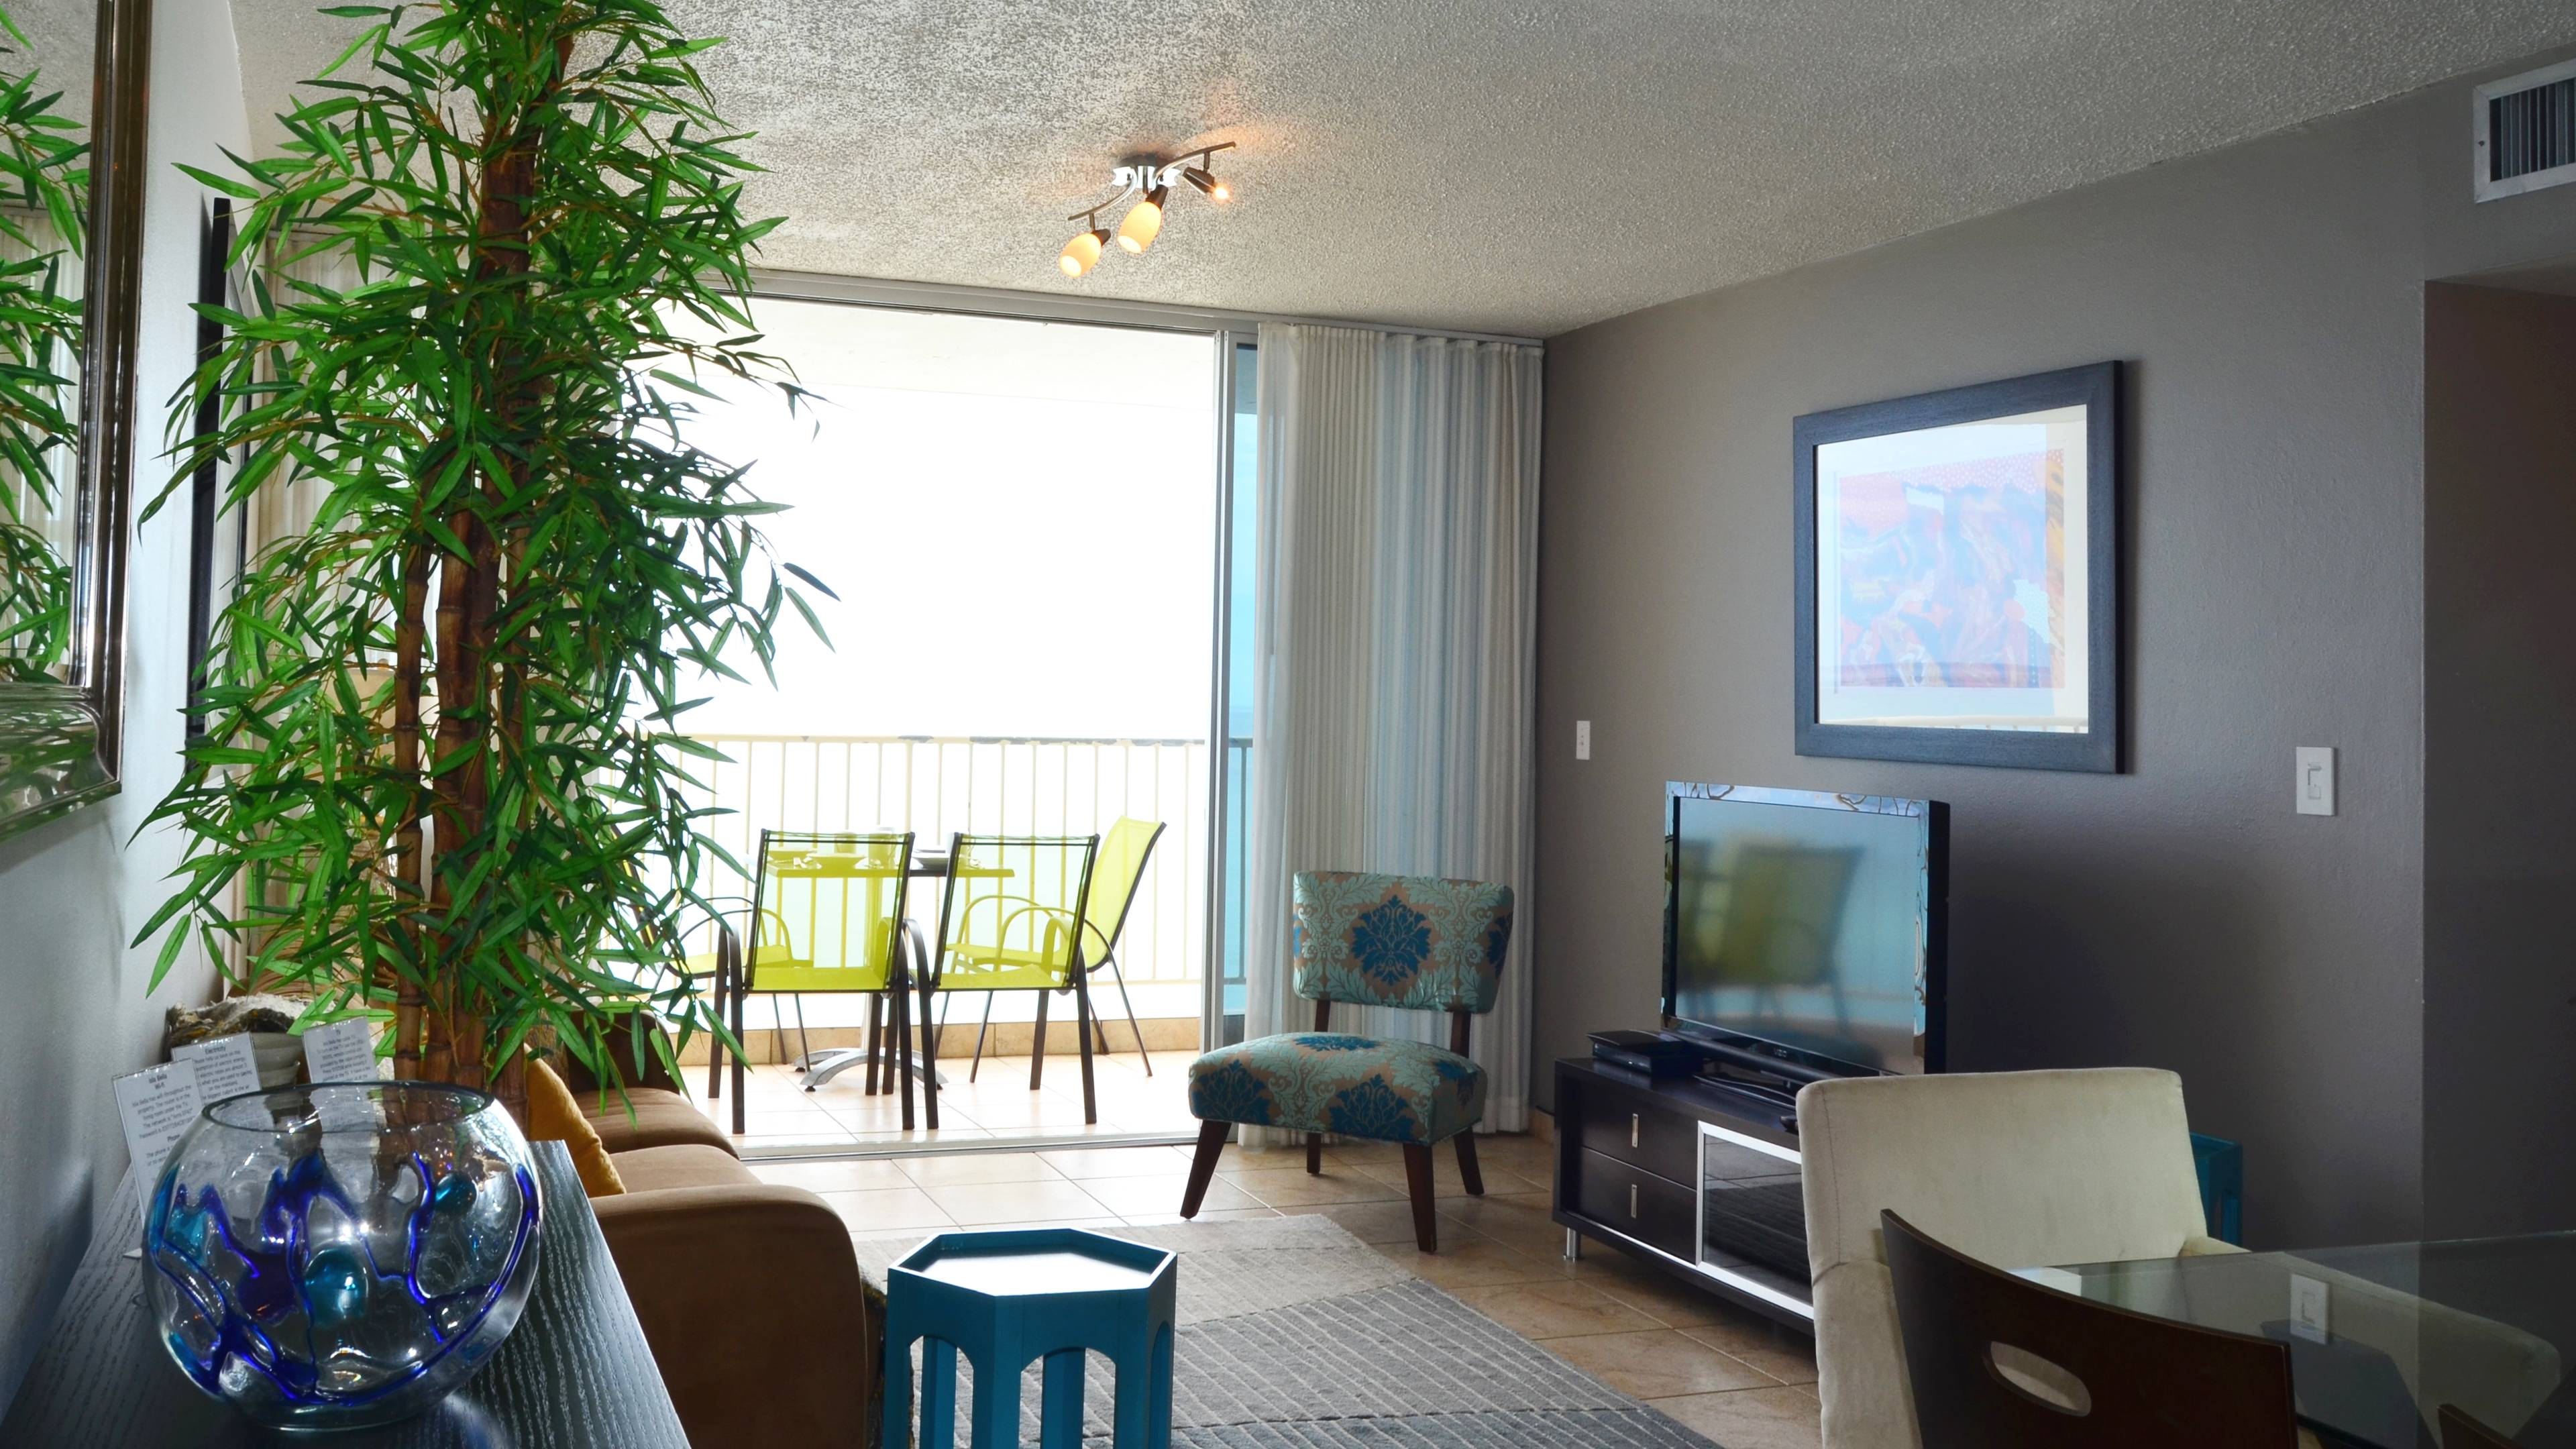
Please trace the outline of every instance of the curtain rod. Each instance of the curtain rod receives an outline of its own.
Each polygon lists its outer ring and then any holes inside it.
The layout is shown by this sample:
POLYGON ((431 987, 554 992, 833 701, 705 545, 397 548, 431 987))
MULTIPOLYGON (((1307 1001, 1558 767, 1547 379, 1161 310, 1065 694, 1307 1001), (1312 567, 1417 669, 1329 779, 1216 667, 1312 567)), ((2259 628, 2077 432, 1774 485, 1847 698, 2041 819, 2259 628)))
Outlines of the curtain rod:
POLYGON ((911 310, 961 312, 1038 321, 1089 323, 1192 332, 1245 330, 1264 322, 1374 330, 1445 339, 1545 347, 1539 338, 1343 319, 1307 317, 1015 290, 753 268, 753 295, 783 299, 872 305, 911 310))

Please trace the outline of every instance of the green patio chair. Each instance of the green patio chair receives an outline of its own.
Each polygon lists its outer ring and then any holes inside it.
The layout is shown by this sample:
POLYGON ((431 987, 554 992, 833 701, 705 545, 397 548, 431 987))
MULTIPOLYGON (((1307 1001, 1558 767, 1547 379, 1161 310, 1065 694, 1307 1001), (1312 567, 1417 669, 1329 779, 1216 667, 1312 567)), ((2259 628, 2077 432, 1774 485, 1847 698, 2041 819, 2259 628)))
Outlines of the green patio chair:
MULTIPOLYGON (((1153 1070, 1116 953, 1128 917, 1154 849, 1167 825, 1121 816, 1100 840, 1084 905, 1084 970, 1091 975, 1106 967, 1111 972, 1147 1076, 1153 1070)), ((975 1081, 990 1024, 993 995, 987 992, 968 1080, 975 1081)), ((1110 1049, 1104 1025, 1095 1017, 1093 1028, 1099 1049, 1106 1054, 1110 1049)))
MULTIPOLYGON (((1094 935, 1085 924, 1099 837, 975 836, 960 833, 952 838, 932 972, 921 982, 925 1022, 931 992, 1028 990, 1039 992, 1030 1089, 1041 1086, 1048 996, 1069 989, 1076 1000, 1086 1123, 1098 1121, 1093 1070, 1093 1011, 1087 987, 1087 948, 1094 935)), ((925 1033, 924 1077, 936 1081, 937 1033, 925 1033)), ((928 1125, 938 1126, 934 1085, 928 1125)))
MULTIPOLYGON (((742 1036, 742 1000, 752 994, 796 996, 802 1034, 804 992, 872 995, 868 1092, 879 1091, 878 1064, 885 1051, 880 1017, 892 1010, 892 1056, 883 1086, 902 1090, 904 1126, 911 1127, 909 986, 913 983, 903 944, 908 879, 914 836, 910 833, 798 833, 764 829, 760 834, 749 936, 731 993, 736 1041, 742 1036)), ((809 1090, 855 1055, 849 1051, 815 1054, 800 1036, 809 1090)), ((736 1052, 733 1075, 740 1111, 743 1061, 736 1052)))

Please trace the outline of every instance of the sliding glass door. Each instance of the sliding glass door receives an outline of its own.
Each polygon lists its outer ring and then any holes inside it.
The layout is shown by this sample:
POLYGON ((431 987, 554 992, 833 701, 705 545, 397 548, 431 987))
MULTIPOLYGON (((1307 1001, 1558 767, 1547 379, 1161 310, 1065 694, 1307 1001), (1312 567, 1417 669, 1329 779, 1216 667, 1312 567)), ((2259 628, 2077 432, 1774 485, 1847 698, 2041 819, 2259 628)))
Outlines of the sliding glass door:
MULTIPOLYGON (((1041 1028, 1040 991, 942 995, 931 1010, 943 1077, 941 1133, 903 1130, 894 1099, 846 1071, 817 1090, 769 1096, 783 1144, 882 1150, 909 1143, 1186 1135, 1185 1059, 1241 1022, 1240 837, 1252 698, 1253 353, 1248 336, 761 297, 756 326, 816 399, 796 417, 758 390, 722 383, 694 435, 716 455, 748 464, 751 491, 789 509, 769 522, 773 548, 830 589, 810 596, 819 632, 786 617, 774 658, 728 657, 734 678, 710 677, 686 731, 727 757, 701 767, 702 802, 731 861, 710 861, 710 895, 747 899, 762 831, 911 831, 922 854, 944 850, 952 833, 1104 835, 1124 816, 1165 827, 1124 914, 1111 972, 1094 977, 1096 1101, 1085 1111, 1069 1000, 1052 998, 1052 1028, 1041 1028)), ((804 1055, 863 1042, 876 999, 811 991, 753 997, 746 1019, 749 1056, 785 1084, 804 1055)), ((912 879, 907 914, 936 937, 943 881, 912 879)), ((763 920, 795 958, 794 923, 763 920)))

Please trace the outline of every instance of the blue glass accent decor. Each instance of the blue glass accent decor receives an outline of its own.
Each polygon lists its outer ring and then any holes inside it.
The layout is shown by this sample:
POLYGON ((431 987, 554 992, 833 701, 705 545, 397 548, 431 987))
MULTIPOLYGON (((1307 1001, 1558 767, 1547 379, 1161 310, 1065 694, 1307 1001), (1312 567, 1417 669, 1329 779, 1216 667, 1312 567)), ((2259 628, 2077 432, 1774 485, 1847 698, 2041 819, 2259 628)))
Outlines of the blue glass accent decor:
POLYGON ((193 1383, 263 1424, 281 1428, 332 1429, 387 1423, 420 1412, 473 1375, 512 1330, 534 1284, 541 1202, 528 1146, 507 1113, 487 1094, 435 1083, 384 1082, 299 1086, 212 1103, 172 1151, 144 1222, 145 1278, 164 1346, 193 1383))

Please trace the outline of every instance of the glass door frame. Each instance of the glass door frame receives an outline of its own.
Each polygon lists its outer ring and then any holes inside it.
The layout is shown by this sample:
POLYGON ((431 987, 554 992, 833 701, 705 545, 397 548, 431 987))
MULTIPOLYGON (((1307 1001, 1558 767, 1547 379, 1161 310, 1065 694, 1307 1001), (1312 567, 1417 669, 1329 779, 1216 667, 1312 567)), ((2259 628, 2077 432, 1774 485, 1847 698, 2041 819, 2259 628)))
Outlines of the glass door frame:
POLYGON ((1375 323, 1061 294, 825 275, 754 268, 752 297, 1201 334, 1216 342, 1211 402, 1215 410, 1213 477, 1218 483, 1211 630, 1206 933, 1200 1021, 1202 1051, 1220 1045, 1226 1033, 1225 995, 1228 844, 1230 827, 1249 806, 1233 801, 1226 787, 1230 742, 1229 703, 1235 566, 1233 543, 1238 494, 1258 508, 1258 476, 1240 489, 1234 471, 1238 419, 1254 416, 1246 392, 1257 377, 1257 368, 1238 369, 1239 351, 1257 352, 1259 326, 1266 323, 1352 327, 1389 326, 1419 336, 1532 345, 1540 339, 1394 323, 1375 323))
MULTIPOLYGON (((1209 812, 1207 933, 1201 1016, 1201 1051, 1212 1050, 1242 1037, 1240 1023, 1230 1027, 1225 997, 1232 962, 1228 951, 1230 911, 1241 909, 1240 895, 1228 889, 1229 871, 1237 865, 1234 828, 1238 815, 1248 818, 1249 801, 1238 800, 1231 765, 1234 749, 1232 716, 1236 570, 1252 562, 1237 556, 1237 507, 1258 507, 1258 438, 1251 389, 1257 386, 1258 332, 1249 327, 1219 329, 1215 385, 1217 415, 1215 472, 1218 484, 1212 612, 1209 812), (1238 428, 1254 426, 1252 478, 1245 479, 1238 428)), ((1244 789, 1249 787, 1250 739, 1246 737, 1244 789)))

